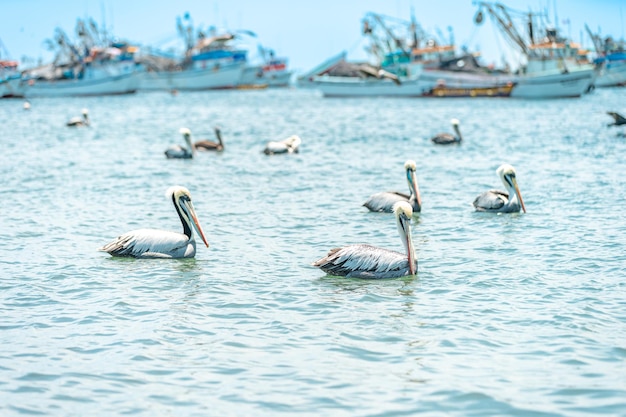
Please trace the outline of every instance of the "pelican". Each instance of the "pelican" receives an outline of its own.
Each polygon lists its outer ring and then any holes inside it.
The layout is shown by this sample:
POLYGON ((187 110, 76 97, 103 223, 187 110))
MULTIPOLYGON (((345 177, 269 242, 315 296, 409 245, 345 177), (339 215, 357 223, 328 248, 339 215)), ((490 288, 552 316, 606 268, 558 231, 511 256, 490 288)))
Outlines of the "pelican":
POLYGON ((88 110, 86 109, 82 109, 81 114, 82 112, 82 117, 74 117, 69 120, 66 124, 67 126, 72 127, 89 126, 90 124, 89 118, 88 115, 88 110))
POLYGON ((198 220, 192 203, 190 194, 187 188, 180 186, 176 186, 168 188, 167 195, 171 199, 183 226, 183 233, 151 229, 139 229, 124 234, 99 249, 117 257, 152 258, 191 258, 195 256, 196 250, 196 244, 193 234, 192 226, 200 236, 205 245, 209 246, 198 220))
POLYGON ((193 145, 191 141, 191 131, 187 128, 181 128, 180 132, 183 136, 187 145, 187 148, 179 145, 173 145, 166 149, 165 154, 168 159, 189 159, 193 158, 195 153, 193 145))
POLYGON ((395 214, 398 230, 406 253, 401 253, 365 244, 357 244, 331 249, 327 255, 312 264, 317 267, 330 275, 369 279, 394 278, 416 274, 418 262, 415 256, 411 235, 410 222, 413 213, 410 204, 402 201, 396 203, 393 210, 395 214))
POLYGON ((517 183, 515 170, 510 164, 502 164, 496 171, 508 192, 509 193, 497 190, 491 190, 483 193, 474 200, 473 205, 477 211, 511 213, 520 211, 520 207, 526 213, 525 206, 517 183))
POLYGON ((381 192, 373 195, 362 205, 374 212, 393 212, 393 207, 396 202, 401 201, 406 201, 412 206, 412 210, 416 213, 421 211, 421 199, 415 174, 416 168, 416 163, 412 160, 407 160, 404 165, 410 193, 408 195, 400 192, 381 192))
POLYGON ((221 130, 217 125, 214 129, 216 137, 218 141, 217 142, 208 140, 204 140, 196 142, 194 144, 195 149, 201 151, 223 151, 224 147, 221 134, 221 130))
POLYGON ((298 153, 301 142, 301 138, 297 135, 293 135, 288 138, 284 140, 279 142, 273 141, 268 142, 263 152, 268 155, 276 154, 289 153, 298 153))
POLYGON ((606 113, 614 118, 614 122, 607 125, 610 126, 617 126, 626 124, 626 118, 618 113, 616 112, 608 112, 606 113))
POLYGON ((430 139, 431 141, 436 144, 446 145, 458 143, 462 142, 462 136, 459 129, 459 123, 460 123, 458 119, 451 119, 451 123, 455 132, 456 136, 449 133, 439 133, 430 139))

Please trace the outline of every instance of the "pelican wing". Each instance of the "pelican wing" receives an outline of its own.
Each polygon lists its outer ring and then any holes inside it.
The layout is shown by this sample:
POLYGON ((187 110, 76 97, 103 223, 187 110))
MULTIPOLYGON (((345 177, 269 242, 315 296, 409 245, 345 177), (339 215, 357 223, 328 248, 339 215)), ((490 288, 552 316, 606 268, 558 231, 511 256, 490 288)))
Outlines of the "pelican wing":
POLYGON ((65 124, 68 126, 75 126, 82 125, 84 121, 85 120, 81 117, 73 117, 65 124))
POLYGON ((313 265, 318 267, 329 275, 341 276, 370 279, 391 278, 396 278, 410 274, 407 256, 397 252, 365 244, 356 244, 330 250, 327 256, 316 261, 313 265))
POLYGON ((195 240, 188 238, 185 234, 167 231, 148 229, 140 229, 123 234, 100 249, 116 257, 155 258, 175 258, 192 257, 195 255, 196 247, 195 240))
POLYGON ((173 145, 168 148, 165 152, 166 157, 170 159, 188 159, 192 158, 192 153, 187 150, 186 148, 179 145, 173 145))
POLYGON ((283 142, 269 141, 271 142, 268 142, 264 151, 264 153, 269 155, 272 154, 277 154, 286 153, 289 151, 289 147, 283 142))
POLYGON ((216 150, 220 148, 221 147, 219 143, 207 140, 203 140, 195 143, 194 145, 197 150, 216 150))
POLYGON ((409 201, 410 195, 398 192, 388 191, 390 192, 382 192, 374 194, 368 198, 368 199, 363 205, 371 211, 376 212, 393 212, 393 205, 400 201, 409 201))
POLYGON ((451 144, 456 143, 458 142, 456 137, 451 134, 447 133, 440 133, 431 138, 432 142, 436 144, 451 144))
POLYGON ((476 198, 473 203, 474 206, 477 211, 497 211, 501 209, 508 201, 508 193, 502 191, 496 190, 490 190, 483 193, 476 198))

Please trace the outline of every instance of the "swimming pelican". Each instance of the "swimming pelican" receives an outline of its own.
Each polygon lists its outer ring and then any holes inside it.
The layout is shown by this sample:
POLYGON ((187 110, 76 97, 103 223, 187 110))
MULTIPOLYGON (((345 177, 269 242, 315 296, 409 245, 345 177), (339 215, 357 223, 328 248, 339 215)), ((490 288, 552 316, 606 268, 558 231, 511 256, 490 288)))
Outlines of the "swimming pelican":
POLYGON ((617 126, 626 124, 626 118, 618 113, 616 112, 608 112, 606 113, 613 117, 615 121, 612 123, 608 124, 608 126, 617 126))
POLYGON ((276 154, 289 153, 298 153, 301 142, 301 138, 297 135, 293 135, 288 138, 284 140, 279 142, 273 141, 268 142, 263 152, 268 155, 276 154))
POLYGON ((312 265, 320 268, 329 275, 344 276, 354 278, 376 279, 387 278, 395 278, 403 276, 416 274, 418 262, 415 256, 411 235, 410 222, 413 213, 410 205, 406 202, 398 202, 393 206, 398 229, 406 253, 401 253, 365 244, 355 244, 333 249, 323 258, 316 261, 312 265))
POLYGON ((67 126, 72 127, 89 126, 90 122, 88 115, 88 110, 86 109, 82 109, 81 114, 82 112, 82 117, 74 117, 69 120, 66 124, 67 126))
POLYGON ((200 151, 223 151, 224 147, 221 134, 221 130, 217 125, 214 129, 216 137, 218 141, 217 142, 208 140, 203 140, 195 142, 194 145, 195 148, 200 151))
POLYGON ((416 168, 416 163, 412 160, 407 160, 404 165, 405 170, 410 192, 408 195, 400 192, 382 192, 372 195, 363 205, 373 212, 393 212, 393 205, 399 201, 407 201, 412 207, 414 213, 421 212, 421 199, 415 174, 416 168))
POLYGON ((195 256, 196 250, 196 244, 193 234, 192 226, 200 236, 205 245, 209 246, 198 220, 192 203, 190 194, 187 188, 180 186, 176 186, 168 188, 167 195, 171 199, 183 226, 183 233, 151 229, 142 229, 131 231, 120 236, 115 240, 99 249, 117 257, 152 258, 191 258, 195 256))
POLYGON ((183 136, 187 145, 187 148, 179 145, 173 145, 166 149, 165 154, 168 159, 189 159, 193 158, 195 153, 193 145, 191 141, 191 131, 187 128, 181 128, 180 132, 183 136))
POLYGON ((496 171, 508 192, 509 193, 497 190, 491 190, 483 193, 474 200, 473 205, 477 211, 492 212, 500 212, 504 213, 519 212, 521 208, 526 213, 525 206, 517 183, 515 170, 510 164, 502 164, 496 171))
POLYGON ((462 140, 462 136, 459 129, 459 123, 460 123, 458 119, 452 119, 451 123, 455 132, 456 136, 449 133, 439 133, 430 139, 431 141, 436 144, 446 145, 451 144, 460 143, 462 140))

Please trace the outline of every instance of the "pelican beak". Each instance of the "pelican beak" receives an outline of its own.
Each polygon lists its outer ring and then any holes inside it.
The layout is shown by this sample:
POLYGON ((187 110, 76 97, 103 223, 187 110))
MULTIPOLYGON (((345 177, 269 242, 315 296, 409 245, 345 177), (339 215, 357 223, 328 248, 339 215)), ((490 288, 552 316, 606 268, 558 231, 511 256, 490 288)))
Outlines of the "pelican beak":
POLYGON ((409 178, 408 178, 412 188, 413 192, 416 197, 419 208, 422 204, 421 202, 421 198, 418 185, 415 174, 415 171, 410 170, 408 173, 409 178))
POLYGON ((415 260, 415 255, 413 247, 411 231, 410 226, 410 219, 402 214, 400 215, 401 223, 402 228, 404 232, 404 237, 406 241, 405 246, 407 248, 408 252, 409 270, 411 275, 416 275, 415 260))
POLYGON ((522 209, 525 214, 526 212, 525 206, 517 183, 517 182, 515 178, 512 178, 512 180, 516 194, 521 204, 522 209))
POLYGON ((208 248, 209 246, 200 224, 197 218, 197 216, 195 210, 190 200, 188 203, 188 210, 191 216, 192 220, 192 224, 194 228, 199 235, 206 246, 208 248))

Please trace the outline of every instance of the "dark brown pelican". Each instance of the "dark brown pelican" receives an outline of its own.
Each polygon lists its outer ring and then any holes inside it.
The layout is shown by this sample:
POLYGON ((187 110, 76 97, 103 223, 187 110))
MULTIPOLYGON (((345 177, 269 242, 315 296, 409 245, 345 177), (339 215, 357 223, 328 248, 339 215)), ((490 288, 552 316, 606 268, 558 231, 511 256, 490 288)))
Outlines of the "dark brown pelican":
POLYGON ((88 115, 88 110, 86 109, 82 109, 81 114, 82 112, 82 117, 79 116, 71 118, 66 124, 66 126, 72 127, 89 126, 90 122, 88 115))
POLYGON ((617 126, 626 124, 626 118, 618 113, 616 112, 608 112, 606 113, 614 118, 614 122, 607 125, 610 126, 617 126))
POLYGON ((190 193, 185 187, 175 186, 168 189, 167 194, 171 199, 183 226, 183 233, 151 229, 142 229, 131 231, 120 236, 100 249, 116 257, 152 258, 191 258, 195 256, 196 246, 192 228, 199 234, 205 245, 209 246, 197 218, 191 199, 190 193))
POLYGON ((282 141, 271 141, 267 143, 265 148, 263 152, 267 155, 279 154, 286 153, 298 153, 301 142, 301 138, 297 135, 293 135, 288 138, 282 141))
POLYGON ((214 129, 217 140, 217 142, 208 140, 203 140, 195 142, 194 145, 195 149, 201 151, 223 151, 224 147, 221 134, 221 129, 217 125, 214 129))
POLYGON ((452 144, 459 144, 462 140, 462 136, 459 129, 459 119, 452 119, 451 123, 455 132, 456 136, 449 133, 439 133, 430 139, 435 144, 447 145, 452 144))
POLYGON ((408 202, 412 207, 414 213, 417 213, 421 211, 421 199, 415 173, 416 171, 416 163, 412 160, 407 160, 404 165, 404 167, 409 188, 409 194, 390 191, 377 193, 369 197, 369 198, 363 205, 373 212, 392 212, 394 204, 400 201, 408 202))
POLYGON ((477 211, 510 213, 515 212, 519 212, 520 208, 526 212, 523 200, 517 183, 515 170, 511 165, 503 164, 496 171, 501 180, 509 193, 497 190, 491 190, 483 193, 474 200, 473 205, 477 211))
POLYGON ((180 132, 183 136, 188 147, 177 145, 173 145, 166 149, 165 154, 168 159, 189 159, 193 158, 195 153, 195 149, 191 141, 191 133, 189 129, 185 128, 181 128, 180 132))
POLYGON ((418 262, 414 252, 410 226, 410 221, 413 213, 410 205, 406 202, 399 202, 393 207, 398 229, 405 251, 401 253, 365 244, 355 244, 333 249, 324 257, 314 262, 313 266, 318 267, 330 275, 369 279, 394 278, 416 274, 418 262))

